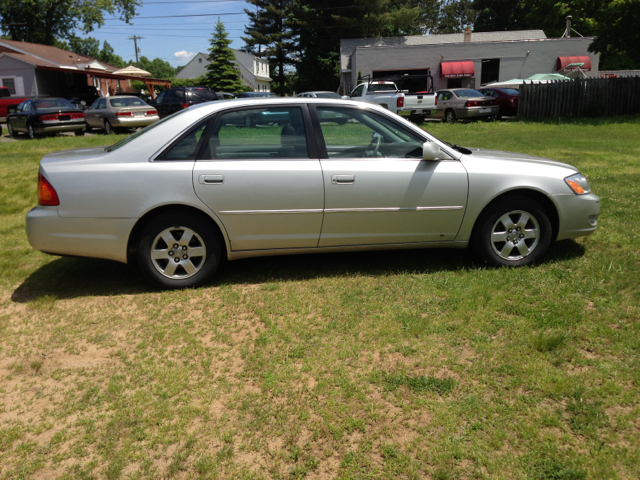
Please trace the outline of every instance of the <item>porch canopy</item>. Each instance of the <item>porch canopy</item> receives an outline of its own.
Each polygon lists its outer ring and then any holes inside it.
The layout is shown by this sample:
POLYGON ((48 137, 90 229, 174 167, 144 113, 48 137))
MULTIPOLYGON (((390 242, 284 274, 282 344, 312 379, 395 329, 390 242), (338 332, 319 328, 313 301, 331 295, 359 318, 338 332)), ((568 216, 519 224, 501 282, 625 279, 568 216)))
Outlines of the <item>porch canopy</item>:
POLYGON ((457 61, 455 62, 441 62, 440 67, 441 65, 440 78, 451 78, 472 77, 475 75, 474 62, 472 61, 457 61))
POLYGON ((79 70, 48 66, 42 66, 38 65, 36 68, 38 69, 80 74, 90 75, 97 78, 104 78, 120 80, 135 80, 142 81, 150 92, 152 99, 155 99, 154 85, 163 86, 167 88, 171 87, 171 80, 151 78, 129 75, 124 75, 94 70, 79 70))
POLYGON ((591 60, 589 56, 568 56, 566 57, 558 57, 556 70, 560 71, 565 69, 570 70, 578 68, 578 66, 569 66, 575 64, 584 64, 579 67, 582 71, 591 71, 591 60))

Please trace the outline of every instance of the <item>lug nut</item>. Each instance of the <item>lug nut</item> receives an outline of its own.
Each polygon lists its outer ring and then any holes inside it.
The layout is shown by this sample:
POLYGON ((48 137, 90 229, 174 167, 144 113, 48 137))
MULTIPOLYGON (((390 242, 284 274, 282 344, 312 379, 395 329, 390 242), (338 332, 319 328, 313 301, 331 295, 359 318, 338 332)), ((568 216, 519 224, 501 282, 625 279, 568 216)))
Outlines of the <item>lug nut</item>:
POLYGON ((168 254, 169 256, 173 256, 174 254, 173 250, 169 251, 168 254))
POLYGON ((182 258, 186 260, 187 258, 188 260, 188 255, 185 254, 185 256, 184 254, 182 258))
POLYGON ((179 247, 180 246, 176 243, 174 243, 173 247, 175 248, 173 249, 178 249, 179 247))
POLYGON ((179 257, 175 257, 174 259, 175 263, 179 263, 180 262, 180 258, 179 257))
POLYGON ((182 249, 184 251, 188 250, 187 249, 187 246, 183 246, 182 249))
POLYGON ((511 239, 508 235, 507 240, 508 241, 512 240, 511 239))
POLYGON ((524 235, 522 234, 520 234, 520 238, 524 238, 524 235))

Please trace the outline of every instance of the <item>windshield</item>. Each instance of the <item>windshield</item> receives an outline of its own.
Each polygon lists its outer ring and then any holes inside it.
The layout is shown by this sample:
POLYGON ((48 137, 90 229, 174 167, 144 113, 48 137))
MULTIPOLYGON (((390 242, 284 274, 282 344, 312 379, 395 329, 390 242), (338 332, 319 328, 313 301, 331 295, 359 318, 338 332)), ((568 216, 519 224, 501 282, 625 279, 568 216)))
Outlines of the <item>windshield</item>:
POLYGON ((510 95, 519 95, 519 91, 517 89, 503 88, 504 89, 499 89, 504 93, 510 95))
POLYGON ((319 98, 336 98, 341 99, 342 97, 336 93, 330 92, 318 92, 320 93, 316 93, 316 97, 319 98))
POLYGON ((478 91, 477 90, 469 89, 460 89, 454 91, 455 95, 459 98, 466 98, 483 97, 484 95, 478 91))
POLYGON ((113 107, 119 107, 140 106, 144 106, 147 104, 140 99, 136 97, 123 97, 121 98, 115 98, 110 100, 110 105, 113 107))
POLYGON ((68 101, 64 99, 49 99, 45 100, 38 100, 34 101, 35 109, 38 110, 56 110, 62 108, 68 108, 75 109, 76 107, 68 101))

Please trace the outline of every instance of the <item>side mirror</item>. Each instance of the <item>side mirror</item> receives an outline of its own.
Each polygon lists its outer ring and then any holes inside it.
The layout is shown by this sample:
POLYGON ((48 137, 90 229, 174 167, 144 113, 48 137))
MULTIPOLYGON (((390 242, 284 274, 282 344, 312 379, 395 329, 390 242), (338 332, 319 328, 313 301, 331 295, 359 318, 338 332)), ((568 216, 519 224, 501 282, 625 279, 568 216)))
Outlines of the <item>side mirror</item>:
POLYGON ((12 107, 8 108, 8 113, 11 114, 16 113, 17 108, 16 110, 16 108, 10 108, 12 107))
POLYGON ((423 145, 423 160, 427 160, 429 161, 436 160, 439 155, 441 151, 440 147, 436 143, 432 142, 425 142, 423 145))
POLYGON ((344 99, 349 99, 350 97, 345 95, 340 98, 344 99))

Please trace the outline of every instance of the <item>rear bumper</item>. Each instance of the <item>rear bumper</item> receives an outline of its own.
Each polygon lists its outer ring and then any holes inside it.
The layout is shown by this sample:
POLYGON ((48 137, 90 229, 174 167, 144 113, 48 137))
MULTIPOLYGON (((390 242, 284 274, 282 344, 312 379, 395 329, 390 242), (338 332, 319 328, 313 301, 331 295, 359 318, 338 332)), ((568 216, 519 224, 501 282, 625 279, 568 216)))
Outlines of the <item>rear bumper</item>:
POLYGON ((478 118, 494 116, 499 114, 499 106, 495 105, 494 106, 476 107, 471 107, 459 109, 455 109, 456 117, 463 119, 466 118, 478 118))
POLYGON ((42 133, 60 132, 71 131, 86 130, 87 125, 84 121, 80 123, 67 123, 52 125, 38 124, 34 124, 33 128, 35 133, 41 134, 42 133))
POLYGON ((90 218, 65 218, 58 216, 57 207, 39 207, 34 208, 28 212, 26 220, 26 231, 29 242, 34 249, 51 254, 79 256, 108 259, 127 263, 127 245, 130 232, 138 219, 90 218))
POLYGON ((120 128, 129 128, 144 127, 152 124, 160 120, 160 118, 157 114, 152 116, 136 117, 116 117, 112 119, 109 119, 113 127, 120 128))

